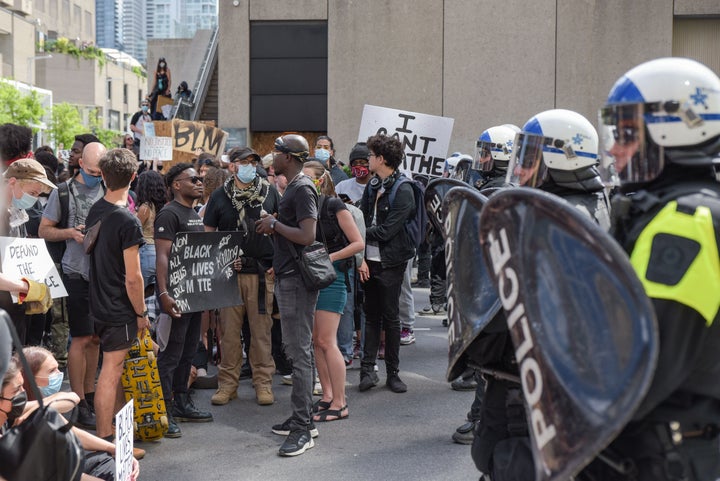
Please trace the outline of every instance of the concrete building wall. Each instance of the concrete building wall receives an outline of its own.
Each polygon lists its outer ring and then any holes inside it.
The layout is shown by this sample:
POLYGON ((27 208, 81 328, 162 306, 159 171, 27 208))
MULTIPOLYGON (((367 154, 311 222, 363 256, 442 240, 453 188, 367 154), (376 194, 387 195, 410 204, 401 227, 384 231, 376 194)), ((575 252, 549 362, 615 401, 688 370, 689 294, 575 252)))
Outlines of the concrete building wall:
POLYGON ((340 160, 344 158, 356 140, 364 103, 451 117, 456 119, 450 149, 470 152, 479 133, 492 125, 507 123, 521 125, 532 115, 548 108, 567 108, 579 111, 595 125, 598 111, 616 78, 636 64, 654 58, 673 54, 673 19, 682 16, 720 15, 720 4, 713 0, 521 0, 332 0, 240 0, 237 7, 230 2, 220 2, 219 86, 221 95, 219 126, 249 127, 249 46, 247 42, 250 21, 326 19, 328 23, 328 132, 335 140, 340 160))
POLYGON ((579 112, 596 125, 598 109, 603 105, 614 82, 628 70, 638 64, 656 58, 672 55, 673 0, 634 0, 630 2, 623 0, 557 0, 557 37, 555 75, 556 91, 555 108, 565 108, 579 112))

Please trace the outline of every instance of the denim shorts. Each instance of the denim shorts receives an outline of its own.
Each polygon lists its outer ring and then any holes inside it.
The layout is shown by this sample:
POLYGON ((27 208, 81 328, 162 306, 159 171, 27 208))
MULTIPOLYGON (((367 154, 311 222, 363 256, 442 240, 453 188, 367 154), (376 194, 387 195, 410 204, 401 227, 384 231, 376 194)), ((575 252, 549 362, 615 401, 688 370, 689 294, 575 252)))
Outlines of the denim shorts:
POLYGON ((344 261, 335 261, 334 265, 337 276, 337 279, 329 286, 319 291, 318 300, 316 304, 316 310, 320 310, 342 314, 344 310, 347 299, 347 288, 345 282, 345 272, 340 271, 338 268, 338 263, 344 263, 344 261))

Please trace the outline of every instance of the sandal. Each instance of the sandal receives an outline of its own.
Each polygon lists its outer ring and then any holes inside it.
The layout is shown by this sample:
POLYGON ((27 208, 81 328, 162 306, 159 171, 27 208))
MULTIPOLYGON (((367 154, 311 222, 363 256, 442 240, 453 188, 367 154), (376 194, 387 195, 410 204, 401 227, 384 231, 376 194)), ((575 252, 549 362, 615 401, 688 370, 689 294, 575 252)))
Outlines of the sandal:
POLYGON ((327 422, 341 420, 345 419, 349 417, 349 413, 347 413, 348 405, 344 405, 340 410, 327 409, 316 414, 313 418, 313 422, 327 422), (345 416, 341 416, 344 410, 346 412, 345 416), (331 416, 335 416, 331 419, 327 419, 331 416))
POLYGON ((316 413, 327 410, 331 407, 332 400, 328 402, 320 400, 317 400, 313 405, 313 413, 316 413))

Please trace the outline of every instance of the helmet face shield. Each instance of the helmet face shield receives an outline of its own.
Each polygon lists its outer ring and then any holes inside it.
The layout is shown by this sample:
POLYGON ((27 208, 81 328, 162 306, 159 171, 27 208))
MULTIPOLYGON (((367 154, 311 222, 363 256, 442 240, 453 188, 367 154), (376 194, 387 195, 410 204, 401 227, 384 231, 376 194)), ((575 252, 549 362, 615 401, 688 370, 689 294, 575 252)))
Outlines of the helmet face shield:
POLYGON ((494 160, 492 154, 492 150, 496 144, 489 142, 478 140, 476 144, 476 150, 472 167, 472 169, 482 172, 492 172, 494 165, 494 160))
POLYGON ((607 106, 600 110, 599 128, 601 164, 600 169, 606 184, 614 185, 650 182, 662 172, 664 165, 661 149, 647 137, 646 119, 654 119, 653 113, 656 109, 650 104, 636 103, 638 104, 622 104, 607 106))
POLYGON ((514 185, 530 187, 539 187, 547 179, 548 169, 543 159, 543 153, 546 146, 552 143, 552 139, 547 138, 539 135, 522 132, 517 134, 507 173, 507 182, 514 185))

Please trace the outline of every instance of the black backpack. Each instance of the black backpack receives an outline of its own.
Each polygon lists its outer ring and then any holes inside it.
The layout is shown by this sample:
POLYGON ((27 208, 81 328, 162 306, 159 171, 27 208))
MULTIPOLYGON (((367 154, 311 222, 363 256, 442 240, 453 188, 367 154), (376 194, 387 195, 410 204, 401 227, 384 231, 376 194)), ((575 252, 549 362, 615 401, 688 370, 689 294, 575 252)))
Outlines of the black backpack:
POLYGON ((397 179, 392 186, 389 195, 389 203, 392 207, 396 195, 400 185, 404 183, 409 183, 413 189, 415 204, 415 214, 405 224, 405 228, 413 242, 416 249, 417 250, 424 240, 426 236, 428 224, 428 218, 426 208, 424 201, 425 186, 421 182, 411 179, 400 173, 397 179))

